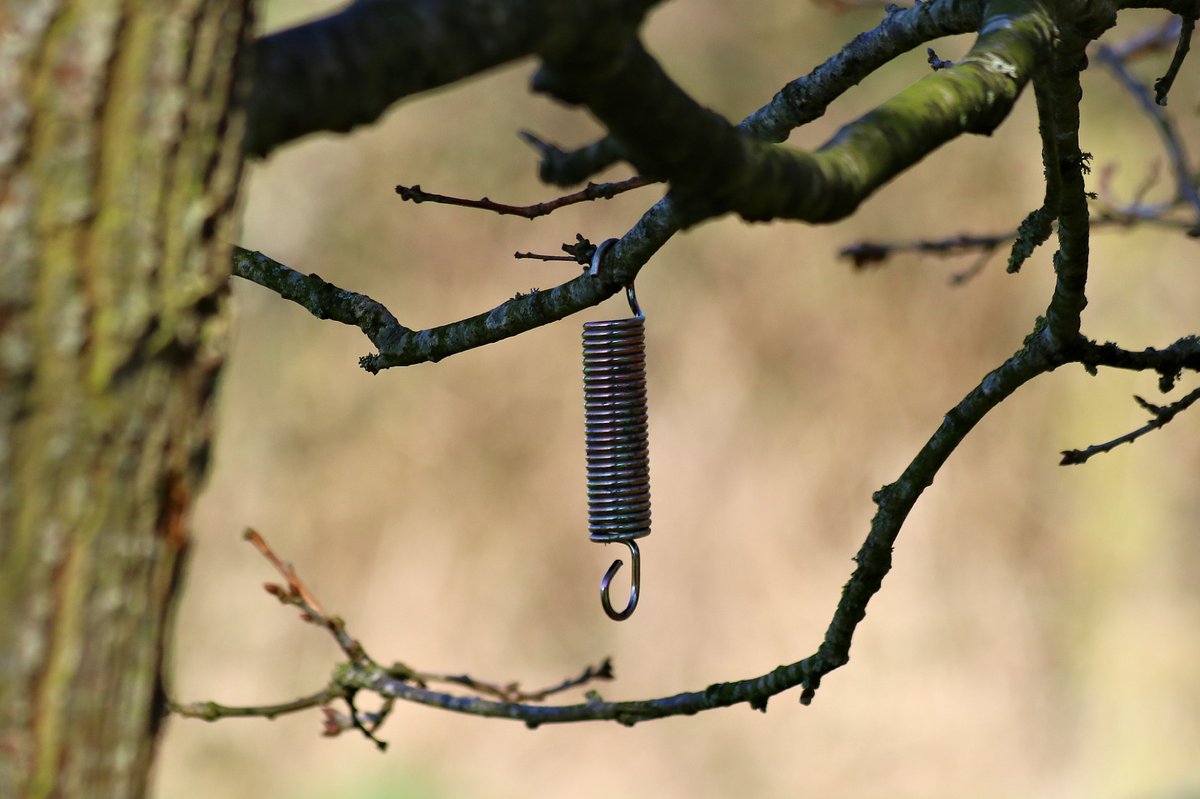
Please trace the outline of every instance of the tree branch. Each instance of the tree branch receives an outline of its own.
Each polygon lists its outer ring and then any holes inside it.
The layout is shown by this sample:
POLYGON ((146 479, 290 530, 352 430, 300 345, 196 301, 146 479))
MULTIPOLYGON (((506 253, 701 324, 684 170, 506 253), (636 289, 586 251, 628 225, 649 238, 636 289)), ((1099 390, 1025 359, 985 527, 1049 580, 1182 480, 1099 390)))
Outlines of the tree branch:
POLYGON ((820 150, 809 153, 749 139, 717 114, 700 106, 672 81, 634 37, 607 50, 604 71, 593 68, 594 53, 578 63, 570 58, 547 59, 535 77, 534 86, 569 102, 585 103, 626 149, 630 161, 645 175, 666 180, 687 225, 733 210, 750 221, 784 218, 827 223, 847 216, 876 189, 948 141, 966 132, 989 133, 1004 119, 1050 41, 1054 27, 1041 2, 991 3, 976 45, 959 64, 928 76, 843 130, 820 150))
MULTIPOLYGON (((543 724, 609 720, 625 725, 745 703, 764 712, 770 697, 802 685, 801 703, 810 704, 824 676, 848 662, 853 635, 891 566, 891 550, 912 507, 954 450, 984 416, 1032 378, 1057 368, 1063 361, 1041 348, 1038 336, 1031 334, 1022 348, 991 373, 946 414, 940 426, 894 483, 882 487, 873 497, 877 507, 869 533, 855 559, 858 564, 846 585, 820 647, 812 656, 749 679, 711 685, 702 690, 647 700, 608 702, 593 693, 585 703, 553 706, 527 704, 526 698, 540 698, 564 687, 575 687, 587 680, 612 676, 605 664, 553 689, 533 694, 510 693, 521 701, 460 695, 428 689, 422 675, 405 667, 383 668, 366 656, 338 668, 328 690, 335 696, 338 688, 348 694, 367 690, 388 699, 409 701, 476 716, 518 720, 533 728, 543 724)), ((442 681, 458 683, 492 695, 509 693, 506 689, 480 683, 470 678, 441 677, 442 681)))
POLYGON ((501 215, 515 215, 531 220, 552 213, 560 208, 575 204, 603 199, 610 199, 619 194, 649 185, 652 181, 636 176, 620 182, 596 184, 590 182, 583 190, 548 201, 525 206, 517 206, 495 202, 486 197, 476 200, 425 192, 418 184, 411 187, 396 185, 395 190, 403 200, 416 203, 429 202, 485 210, 501 215))
MULTIPOLYGON (((911 8, 889 7, 878 26, 857 36, 811 72, 788 83, 768 103, 745 119, 738 126, 742 133, 765 142, 783 142, 792 130, 823 116, 832 101, 875 71, 900 55, 931 40, 978 29, 982 19, 981 3, 956 0, 938 0, 911 8)), ((626 157, 623 146, 612 136, 606 136, 590 145, 573 151, 565 151, 525 132, 525 137, 541 154, 540 178, 556 185, 573 185, 626 157)))
MULTIPOLYGON (((491 310, 463 320, 417 332, 401 326, 383 306, 365 297, 332 286, 333 293, 320 293, 325 281, 315 282, 265 256, 234 248, 234 274, 249 279, 307 308, 316 316, 362 327, 380 352, 360 359, 362 367, 373 373, 386 368, 429 362, 526 332, 602 302, 635 278, 641 267, 682 225, 672 200, 667 197, 649 209, 609 252, 599 279, 584 275, 555 288, 518 296, 491 310), (359 313, 357 301, 377 306, 382 324, 370 313, 359 313)), ((978 4, 951 0, 935 0, 916 8, 891 12, 878 28, 857 38, 806 78, 793 81, 769 106, 790 102, 801 110, 793 113, 816 113, 878 66, 915 45, 918 36, 961 32, 978 20, 978 4)), ((784 108, 768 108, 747 119, 748 130, 767 136, 791 119, 784 108)))
POLYGON ((1088 165, 1091 155, 1080 150, 1079 139, 1081 87, 1079 77, 1086 64, 1085 50, 1088 42, 1117 21, 1114 10, 1109 17, 1097 12, 1095 21, 1085 28, 1075 24, 1059 24, 1060 39, 1043 76, 1039 77, 1038 109, 1044 147, 1049 153, 1043 157, 1047 167, 1047 185, 1055 185, 1055 192, 1047 191, 1047 198, 1056 201, 1054 216, 1058 221, 1057 233, 1059 248, 1054 257, 1056 280, 1054 291, 1046 312, 1046 323, 1043 332, 1050 347, 1058 349, 1079 336, 1082 313, 1087 304, 1086 292, 1090 237, 1088 199, 1084 176, 1090 169, 1088 165))
POLYGON ((1154 95, 1155 103, 1159 106, 1166 106, 1169 92, 1180 70, 1190 48, 1191 39, 1195 28, 1198 12, 1194 10, 1190 13, 1185 13, 1182 17, 1179 38, 1172 60, 1165 74, 1154 83, 1154 95))
POLYGON ((1181 338, 1165 348, 1149 348, 1139 351, 1127 350, 1112 342, 1101 344, 1085 340, 1077 346, 1080 350, 1074 358, 1093 375, 1100 366, 1136 371, 1153 371, 1159 374, 1159 389, 1164 393, 1171 391, 1183 370, 1200 371, 1200 336, 1190 335, 1181 338))
POLYGON ((1095 55, 1107 67, 1117 80, 1136 100, 1140 108, 1154 123, 1161 138, 1174 174, 1176 198, 1192 206, 1196 219, 1196 228, 1200 231, 1200 194, 1185 151, 1174 124, 1159 103, 1155 102, 1149 89, 1138 81, 1126 67, 1124 61, 1112 48, 1102 45, 1096 48, 1095 55))
POLYGON ((1082 450, 1063 450, 1060 465, 1072 465, 1084 463, 1095 455, 1108 452, 1125 443, 1131 443, 1146 434, 1164 426, 1179 414, 1200 399, 1200 387, 1177 401, 1165 406, 1154 405, 1137 396, 1133 397, 1139 405, 1153 414, 1152 419, 1144 426, 1124 435, 1104 443, 1090 446, 1082 450))
POLYGON ((542 181, 559 187, 574 185, 624 159, 624 152, 619 143, 610 136, 606 136, 589 145, 570 151, 565 151, 553 144, 544 141, 529 131, 519 131, 520 137, 538 152, 540 157, 539 176, 542 181))
POLYGON ((405 97, 464 79, 529 54, 570 32, 583 20, 617 14, 640 16, 661 0, 459 0, 453 3, 430 0, 356 0, 339 13, 259 38, 255 46, 252 94, 247 105, 248 129, 244 149, 248 155, 265 156, 278 146, 317 131, 343 132, 376 121, 392 104, 405 97))
POLYGON ((377 348, 383 351, 392 349, 414 332, 399 323, 386 307, 369 297, 340 288, 325 281, 315 274, 304 275, 260 253, 233 246, 233 274, 256 283, 277 293, 283 298, 299 304, 319 319, 329 319, 360 328, 377 348))

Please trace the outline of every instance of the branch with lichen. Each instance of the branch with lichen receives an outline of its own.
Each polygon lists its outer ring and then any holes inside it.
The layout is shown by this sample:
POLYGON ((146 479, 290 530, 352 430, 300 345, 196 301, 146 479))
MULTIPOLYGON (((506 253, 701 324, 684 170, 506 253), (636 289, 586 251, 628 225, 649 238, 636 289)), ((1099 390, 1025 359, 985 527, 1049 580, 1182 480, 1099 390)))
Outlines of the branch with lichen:
POLYGON ((603 71, 592 67, 598 54, 571 49, 561 56, 547 57, 535 76, 534 87, 567 102, 584 104, 623 145, 630 162, 644 175, 669 181, 671 195, 686 226, 731 211, 753 222, 780 218, 827 223, 849 215, 882 185, 946 143, 965 133, 989 134, 1004 119, 1050 43, 1054 28, 1043 3, 988 4, 978 39, 968 54, 952 67, 930 74, 860 119, 846 126, 827 144, 811 153, 749 137, 722 117, 699 104, 671 80, 634 35, 608 44, 603 71))
MULTIPOLYGON (((603 301, 633 280, 646 261, 679 229, 697 220, 693 211, 681 210, 675 196, 668 196, 647 211, 607 254, 605 267, 598 276, 584 275, 551 289, 519 295, 490 310, 467 319, 420 331, 411 331, 394 321, 381 325, 370 319, 379 353, 363 357, 359 363, 372 374, 390 367, 437 361, 449 355, 493 343, 555 321, 603 301)), ((786 86, 768 105, 743 121, 741 131, 766 140, 784 136, 792 123, 818 114, 834 99, 877 67, 926 38, 960 32, 980 23, 978 4, 936 0, 912 9, 893 9, 875 30, 858 37, 809 76, 786 86)), ((919 141, 926 134, 920 114, 935 110, 923 101, 936 92, 927 87, 917 90, 917 98, 895 100, 846 129, 819 152, 792 159, 812 180, 799 177, 796 187, 815 196, 825 196, 825 191, 842 187, 810 208, 812 219, 844 215, 885 180, 934 147, 919 141), (824 165, 835 165, 843 158, 857 159, 869 153, 876 167, 847 182, 847 171, 834 168, 832 182, 823 178, 824 165), (917 135, 893 147, 886 134, 895 114, 908 119, 917 135)), ((235 250, 234 273, 272 289, 302 287, 305 293, 279 293, 311 310, 321 308, 318 317, 348 321, 348 315, 328 313, 332 297, 318 303, 308 290, 321 285, 298 277, 294 270, 245 270, 245 251, 235 250)), ((980 70, 997 76, 1003 97, 963 120, 955 110, 946 133, 982 124, 987 108, 1002 116, 1010 104, 1020 81, 1007 74, 1006 60, 998 59, 988 67, 966 64, 930 77, 969 85, 967 74, 980 70)), ((1034 44, 1016 46, 1002 30, 989 41, 1004 41, 1033 58, 1034 44)))
MULTIPOLYGON (((1155 103, 1150 88, 1133 77, 1127 65, 1130 60, 1161 50, 1180 36, 1180 21, 1177 17, 1160 25, 1150 26, 1113 45, 1098 45, 1090 52, 1137 101, 1140 109, 1151 118, 1161 137, 1174 181, 1173 197, 1163 202, 1145 203, 1142 198, 1157 183, 1157 170, 1151 170, 1130 201, 1118 202, 1109 186, 1115 165, 1107 165, 1100 171, 1097 192, 1084 194, 1093 201, 1089 227, 1130 227, 1141 224, 1180 230, 1192 236, 1200 235, 1200 175, 1190 162, 1175 120, 1155 103), (1185 209, 1192 218, 1179 215, 1185 209)), ((962 274, 971 275, 997 247, 1011 243, 1008 272, 1015 272, 1055 232, 1060 189, 1058 143, 1048 126, 1054 101, 1043 93, 1035 81, 1035 91, 1039 104, 1039 127, 1042 134, 1046 195, 1043 205, 1028 215, 1013 232, 990 234, 960 233, 946 237, 896 242, 865 240, 845 247, 840 253, 858 267, 880 265, 898 253, 915 253, 942 256, 979 253, 975 266, 962 274)))

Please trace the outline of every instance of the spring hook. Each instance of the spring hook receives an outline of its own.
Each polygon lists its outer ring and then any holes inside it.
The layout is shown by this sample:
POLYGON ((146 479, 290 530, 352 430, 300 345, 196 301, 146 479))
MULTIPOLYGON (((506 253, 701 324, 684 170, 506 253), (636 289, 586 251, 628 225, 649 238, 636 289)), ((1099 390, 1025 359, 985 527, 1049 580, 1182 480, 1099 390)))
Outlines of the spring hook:
MULTIPOLYGON (((590 540, 603 543, 621 542, 629 548, 632 572, 630 594, 624 610, 615 611, 610 599, 611 581, 624 562, 616 558, 600 582, 602 605, 609 618, 619 621, 628 618, 636 608, 640 593, 640 551, 634 539, 650 534, 650 507, 645 358, 644 317, 631 283, 625 289, 633 316, 622 319, 587 322, 582 328, 585 413, 585 434, 590 540)), ((616 240, 610 239, 598 246, 591 260, 590 274, 597 274, 601 257, 616 240)))

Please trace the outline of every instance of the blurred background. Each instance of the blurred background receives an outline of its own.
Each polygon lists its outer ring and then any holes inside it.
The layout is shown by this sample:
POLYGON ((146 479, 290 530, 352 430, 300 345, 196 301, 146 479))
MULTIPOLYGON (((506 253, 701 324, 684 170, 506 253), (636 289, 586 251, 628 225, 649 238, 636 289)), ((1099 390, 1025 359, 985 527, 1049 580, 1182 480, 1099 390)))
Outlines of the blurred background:
MULTIPOLYGON (((175 631, 174 698, 262 705, 320 688, 341 656, 330 638, 261 591, 276 575, 240 534, 257 527, 378 660, 533 687, 552 684, 612 655, 618 680, 595 685, 607 699, 648 698, 758 674, 816 651, 870 521, 873 490, 895 479, 951 406, 1018 345, 1050 297, 1052 246, 1042 247, 1019 275, 1005 275, 1002 253, 963 286, 951 281, 974 260, 903 257, 861 273, 836 255, 848 243, 1010 230, 1042 200, 1042 169, 1031 93, 992 137, 961 138, 883 189, 851 219, 832 226, 748 225, 728 217, 675 237, 643 272, 636 287, 648 317, 654 534, 644 541, 643 602, 630 622, 612 624, 598 606, 597 581, 617 551, 587 541, 579 335, 581 321, 626 314, 620 298, 554 325, 438 363, 368 375, 356 363, 371 345, 358 330, 322 320, 250 283, 234 281, 235 333, 222 391, 214 471, 195 513, 194 549, 175 631)), ((318 710, 274 720, 169 721, 153 792, 164 799, 268 797, 391 799, 649 796, 1111 797, 1125 799, 1200 797, 1200 412, 1082 466, 1058 467, 1059 451, 1108 440, 1145 423, 1132 393, 1159 402, 1154 376, 1065 368, 1026 387, 981 423, 921 499, 897 543, 895 565, 856 636, 850 664, 827 677, 812 706, 800 707, 797 690, 775 698, 765 716, 743 706, 625 728, 607 722, 529 729, 402 704, 382 730, 386 755, 356 734, 324 739, 318 710)), ((551 253, 580 233, 594 241, 622 234, 662 192, 656 186, 533 221, 444 206, 402 204, 393 185, 418 183, 428 191, 530 204, 558 194, 537 182, 535 157, 514 135, 523 127, 568 147, 590 142, 599 130, 586 114, 529 94, 532 59, 400 105, 376 125, 345 136, 312 136, 249 168, 242 245, 380 300, 413 329, 453 321, 575 274, 574 265, 513 260, 516 249, 551 253)), ((881 18, 880 9, 834 14, 814 3, 767 0, 743 8, 712 0, 679 0, 652 15, 645 36, 668 70, 701 101, 738 120, 881 18)), ((1198 328, 1200 247, 1177 232, 1109 229, 1096 234, 1086 334, 1133 348, 1165 344, 1198 328)), ((1154 128, 1099 66, 1086 73, 1083 142, 1099 169, 1114 163, 1113 190, 1127 199, 1162 152, 1154 128)), ((853 89, 791 142, 810 148, 929 70, 916 51, 853 89)), ((1199 72, 1188 65, 1170 101, 1197 156, 1199 72)), ((265 29, 283 27, 335 8, 335 2, 267 1, 265 29)), ((1160 13, 1126 11, 1111 41, 1163 20, 1160 13)), ((1137 75, 1152 83, 1170 55, 1138 61, 1137 75)), ((941 58, 960 58, 970 38, 937 42, 941 58)))

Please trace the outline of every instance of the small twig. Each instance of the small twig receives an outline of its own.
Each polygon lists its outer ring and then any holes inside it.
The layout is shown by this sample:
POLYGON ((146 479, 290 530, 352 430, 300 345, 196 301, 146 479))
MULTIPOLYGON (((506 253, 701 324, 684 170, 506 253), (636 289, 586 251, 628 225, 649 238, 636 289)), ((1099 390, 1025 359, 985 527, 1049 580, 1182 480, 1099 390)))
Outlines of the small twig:
POLYGON ((938 56, 932 47, 927 47, 927 60, 933 71, 949 68, 954 66, 954 62, 949 60, 944 60, 938 57, 938 56))
POLYGON ((625 153, 619 142, 613 136, 605 136, 586 146, 568 151, 544 140, 527 130, 518 131, 518 136, 540 155, 539 177, 543 182, 562 187, 576 185, 581 182, 624 159, 625 153))
POLYGON ((333 683, 312 694, 279 704, 256 706, 228 706, 209 701, 181 704, 169 701, 167 705, 169 711, 183 717, 199 719, 212 722, 225 718, 248 717, 257 717, 269 719, 315 707, 324 706, 338 699, 345 698, 346 692, 339 684, 333 683))
POLYGON ((376 742, 378 748, 382 751, 386 748, 386 743, 375 738, 373 733, 379 729, 391 713, 395 704, 395 699, 391 697, 386 697, 379 710, 373 712, 356 710, 354 715, 340 712, 329 706, 322 707, 324 718, 321 734, 325 737, 335 737, 345 731, 353 729, 363 731, 368 737, 376 742))
POLYGON ((575 257, 567 255, 551 255, 528 252, 516 251, 513 256, 516 259, 529 259, 545 261, 566 261, 575 262, 578 260, 575 257))
POLYGON ((1155 103, 1160 106, 1167 106, 1167 96, 1180 70, 1190 48, 1190 44, 1197 18, 1193 15, 1181 15, 1181 23, 1178 41, 1172 60, 1165 74, 1154 83, 1155 103))
POLYGON ((578 203, 612 198, 619 194, 657 182, 638 176, 620 182, 599 184, 589 183, 583 190, 549 201, 526 206, 519 206, 497 203, 486 197, 476 200, 426 192, 418 185, 410 186, 396 185, 395 190, 403 200, 416 203, 430 202, 490 211, 502 215, 512 215, 532 219, 547 215, 560 208, 578 203))
MULTIPOLYGON (((838 255, 851 261, 855 270, 881 266, 893 256, 911 253, 948 257, 978 251, 984 263, 976 263, 951 278, 952 282, 965 282, 984 266, 995 250, 1017 238, 1017 231, 1005 233, 986 235, 960 234, 940 239, 895 242, 863 241, 843 248, 838 255)), ((1171 203, 1160 205, 1139 205, 1119 206, 1107 201, 1102 202, 1090 222, 1092 228, 1120 228, 1143 224, 1187 231, 1193 230, 1194 222, 1164 216, 1167 212, 1179 207, 1182 201, 1177 200, 1171 203)), ((1050 230, 1055 230, 1052 222, 1050 230)))
POLYGON ((1090 446, 1082 450, 1063 450, 1060 465, 1072 465, 1084 463, 1095 455, 1111 451, 1122 444, 1131 443, 1146 434, 1164 426, 1180 413, 1200 399, 1200 387, 1174 403, 1164 406, 1153 405, 1137 395, 1133 398, 1139 405, 1153 414, 1153 418, 1142 427, 1104 443, 1090 446))
POLYGON ((1162 140, 1175 177, 1176 201, 1192 206, 1196 216, 1196 226, 1200 229, 1200 192, 1197 188, 1195 177, 1174 122, 1151 96, 1150 90, 1135 78, 1115 50, 1104 46, 1096 47, 1095 54, 1117 80, 1134 98, 1140 107, 1155 124, 1162 140))
MULTIPOLYGON (((389 668, 381 667, 346 630, 343 620, 327 614, 292 566, 281 559, 259 533, 249 528, 244 535, 285 579, 286 585, 266 584, 266 590, 285 604, 300 608, 302 620, 324 627, 334 635, 350 661, 336 667, 329 684, 318 692, 284 703, 259 706, 228 706, 209 701, 186 704, 168 702, 167 709, 182 716, 212 721, 234 717, 274 717, 315 707, 323 707, 323 735, 334 736, 350 729, 358 730, 382 751, 387 747, 375 734, 391 712, 397 695, 383 695, 384 703, 377 712, 358 711, 355 700, 359 690, 377 691, 363 682, 385 682, 390 685, 410 684, 424 691, 431 683, 442 683, 466 687, 477 694, 495 697, 503 703, 512 704, 542 701, 550 696, 600 680, 614 679, 612 661, 606 657, 599 665, 586 667, 581 674, 536 691, 523 691, 517 682, 499 683, 480 680, 465 674, 440 674, 417 671, 402 663, 395 663, 389 668), (345 701, 350 712, 344 714, 327 705, 337 699, 345 701)), ((459 702, 481 701, 478 696, 450 697, 459 702)), ((567 247, 589 245, 586 239, 578 236, 579 244, 567 247)))
POLYGON ((287 588, 270 582, 263 587, 283 603, 301 608, 301 618, 306 621, 324 627, 332 634, 340 647, 352 662, 365 662, 370 660, 360 643, 346 632, 344 622, 339 618, 328 615, 301 581, 292 567, 278 558, 262 536, 254 530, 247 528, 243 537, 255 546, 264 557, 268 559, 287 581, 287 588))
POLYGON ((1016 234, 1011 231, 990 235, 978 235, 962 234, 942 239, 887 243, 864 241, 844 248, 839 252, 839 256, 850 259, 855 269, 861 269, 884 262, 895 254, 910 252, 948 256, 979 250, 988 253, 1011 241, 1016 234))

